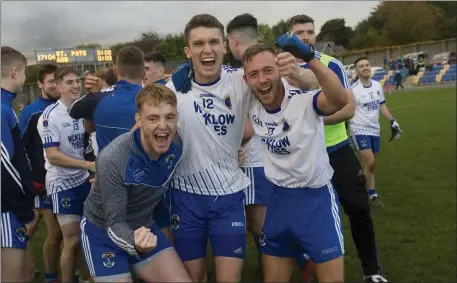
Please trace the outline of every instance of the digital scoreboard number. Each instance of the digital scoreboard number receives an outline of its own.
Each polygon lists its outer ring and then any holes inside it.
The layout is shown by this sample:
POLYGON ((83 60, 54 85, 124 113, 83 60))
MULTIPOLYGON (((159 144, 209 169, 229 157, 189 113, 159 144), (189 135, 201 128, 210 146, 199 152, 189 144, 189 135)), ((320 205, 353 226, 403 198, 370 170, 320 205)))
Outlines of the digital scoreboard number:
POLYGON ((37 64, 52 63, 62 64, 81 63, 108 62, 112 62, 112 53, 110 49, 52 49, 50 50, 35 50, 37 64))

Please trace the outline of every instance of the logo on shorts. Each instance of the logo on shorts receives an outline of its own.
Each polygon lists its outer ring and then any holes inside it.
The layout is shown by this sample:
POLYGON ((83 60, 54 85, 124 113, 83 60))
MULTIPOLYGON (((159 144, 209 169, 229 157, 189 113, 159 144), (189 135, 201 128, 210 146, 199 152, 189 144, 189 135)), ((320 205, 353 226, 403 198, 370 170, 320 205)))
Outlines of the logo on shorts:
POLYGON ((334 247, 326 249, 321 251, 322 253, 322 255, 327 255, 335 252, 339 250, 340 249, 336 246, 334 246, 334 247))
POLYGON ((47 196, 43 196, 43 203, 46 204, 50 204, 50 200, 49 196, 45 195, 47 196))
POLYGON ((26 239, 25 232, 25 228, 23 227, 19 227, 21 228, 16 229, 17 237, 20 242, 24 242, 26 239))
POLYGON ((232 227, 244 227, 244 222, 232 222, 232 227))
POLYGON ((263 232, 262 231, 259 238, 259 242, 260 246, 264 246, 266 245, 267 237, 265 233, 263 232))
POLYGON ((69 197, 65 197, 61 199, 61 204, 63 208, 69 208, 71 205, 71 199, 69 197))
POLYGON ((179 215, 175 214, 173 214, 171 219, 172 221, 171 220, 172 224, 171 222, 172 226, 172 229, 177 230, 179 227, 180 218, 179 215))
POLYGON ((150 171, 146 168, 141 168, 143 169, 138 169, 134 171, 133 176, 133 177, 136 182, 140 182, 141 181, 146 177, 149 172, 150 171))
POLYGON ((235 254, 243 254, 244 252, 242 247, 240 247, 235 250, 234 251, 235 254))
POLYGON ((168 164, 168 169, 170 169, 173 165, 173 161, 175 158, 176 157, 172 154, 171 154, 167 156, 166 161, 167 166, 168 164))
POLYGON ((110 268, 114 266, 115 264, 114 257, 115 259, 115 254, 110 252, 106 252, 102 254, 103 264, 106 268, 110 268))
POLYGON ((229 95, 225 95, 223 99, 224 99, 224 102, 226 106, 230 109, 232 109, 232 105, 231 100, 229 95))
POLYGON ((363 147, 367 147, 367 141, 365 140, 361 140, 361 146, 363 147))

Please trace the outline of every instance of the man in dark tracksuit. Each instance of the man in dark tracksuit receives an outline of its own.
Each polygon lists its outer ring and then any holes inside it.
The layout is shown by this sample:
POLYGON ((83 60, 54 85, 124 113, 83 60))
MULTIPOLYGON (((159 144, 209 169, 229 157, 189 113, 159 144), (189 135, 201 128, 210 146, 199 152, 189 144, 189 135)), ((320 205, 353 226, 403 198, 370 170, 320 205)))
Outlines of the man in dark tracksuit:
MULTIPOLYGON (((367 282, 387 282, 387 280, 380 275, 381 271, 376 244, 374 227, 368 202, 368 196, 365 186, 365 180, 362 168, 351 146, 346 132, 345 121, 350 119, 354 114, 355 106, 351 91, 347 91, 351 96, 350 103, 341 110, 330 116, 324 117, 325 133, 325 138, 330 164, 334 170, 334 174, 332 178, 332 183, 336 190, 341 204, 350 221, 352 236, 357 249, 364 273, 364 280, 367 282)), ((306 15, 298 15, 291 18, 288 23, 289 30, 307 44, 315 44, 316 36, 314 24, 314 20, 306 15)), ((320 61, 337 75, 345 88, 349 88, 348 80, 341 62, 323 53, 316 51, 316 56, 320 61)), ((308 259, 304 256, 299 258, 300 267, 305 266, 308 259)), ((308 68, 306 64, 301 64, 301 67, 308 68)), ((305 278, 308 274, 304 272, 305 278)))
POLYGON ((16 96, 16 92, 20 92, 25 81, 25 67, 28 61, 21 53, 14 49, 6 46, 1 46, 1 169, 1 249, 2 257, 9 260, 2 260, 1 270, 2 282, 23 282, 27 281, 26 264, 26 252, 28 239, 32 234, 37 222, 37 215, 34 209, 34 198, 36 194, 32 182, 32 176, 28 160, 20 134, 17 117, 12 107, 12 103, 16 96))

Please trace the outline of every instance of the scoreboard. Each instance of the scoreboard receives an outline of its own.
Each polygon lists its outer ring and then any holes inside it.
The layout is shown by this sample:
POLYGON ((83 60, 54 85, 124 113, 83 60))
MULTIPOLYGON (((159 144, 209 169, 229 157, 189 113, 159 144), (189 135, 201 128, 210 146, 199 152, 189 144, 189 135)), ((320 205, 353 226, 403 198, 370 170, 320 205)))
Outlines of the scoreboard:
POLYGON ((74 49, 68 48, 66 49, 59 49, 39 50, 35 50, 35 55, 37 64, 54 63, 60 64, 91 63, 97 62, 104 63, 112 63, 112 53, 110 49, 74 49))

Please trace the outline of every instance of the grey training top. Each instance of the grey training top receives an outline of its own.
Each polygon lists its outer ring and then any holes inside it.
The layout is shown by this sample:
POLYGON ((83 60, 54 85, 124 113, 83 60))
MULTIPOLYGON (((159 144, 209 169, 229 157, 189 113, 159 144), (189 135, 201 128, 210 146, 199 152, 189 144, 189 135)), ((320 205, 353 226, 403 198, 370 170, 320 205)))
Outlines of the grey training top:
POLYGON ((84 203, 84 216, 91 223, 105 230, 112 241, 118 246, 132 256, 138 256, 134 243, 134 231, 142 226, 149 227, 153 224, 153 213, 154 209, 168 188, 168 184, 181 157, 181 149, 172 143, 169 150, 157 160, 151 160, 141 146, 140 129, 119 136, 104 148, 97 156, 95 182, 94 187, 84 203))

